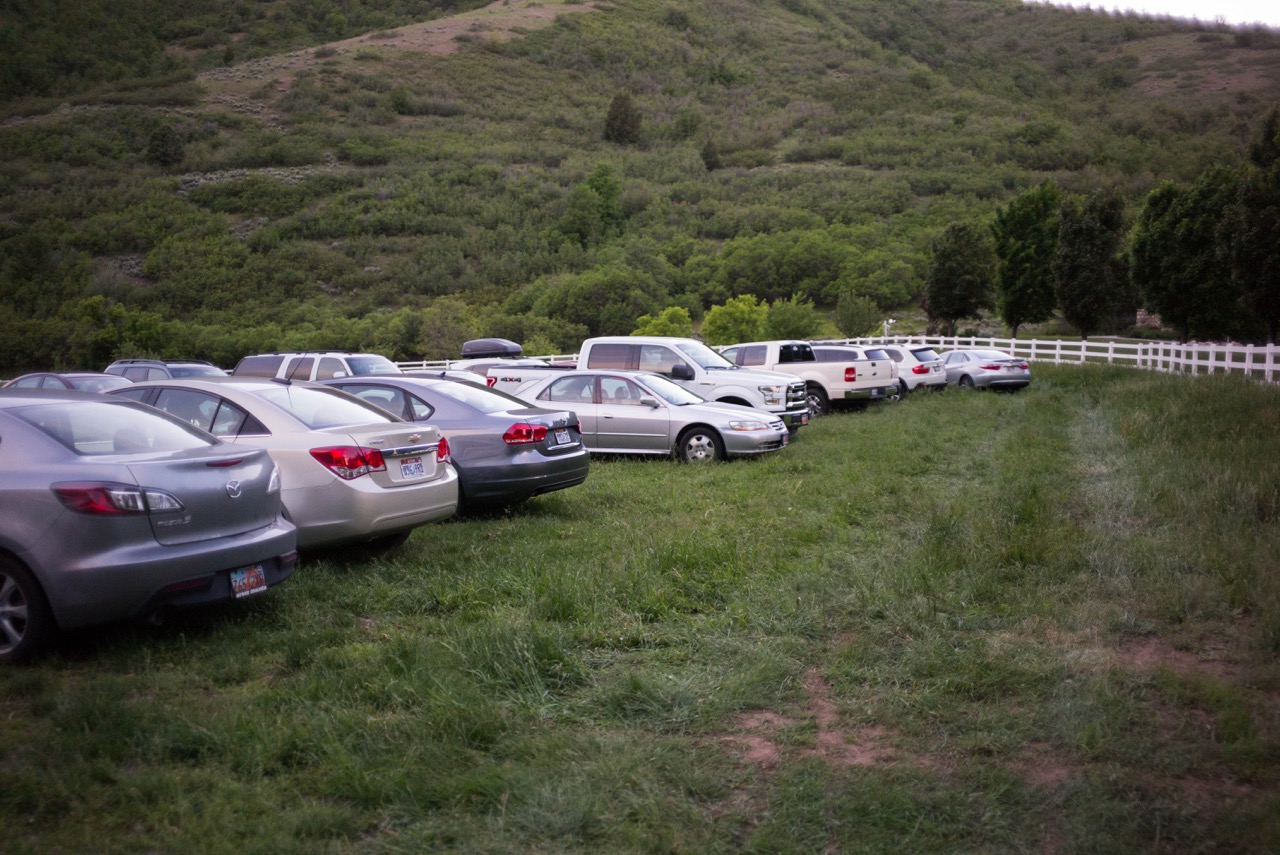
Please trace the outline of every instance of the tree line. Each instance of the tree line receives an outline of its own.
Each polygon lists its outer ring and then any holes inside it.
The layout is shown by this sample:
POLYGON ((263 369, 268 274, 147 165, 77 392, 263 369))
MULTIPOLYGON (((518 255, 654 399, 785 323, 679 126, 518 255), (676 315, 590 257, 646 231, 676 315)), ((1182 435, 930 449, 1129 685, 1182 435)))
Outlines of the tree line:
POLYGON ((1147 194, 1133 223, 1126 222, 1124 201, 1115 193, 1101 189, 1084 197, 1069 195, 1051 180, 1024 192, 999 209, 988 225, 954 222, 934 241, 924 304, 929 318, 952 335, 958 321, 994 310, 1015 336, 1022 325, 1048 320, 1058 312, 1085 337, 1130 326, 1138 306, 1153 312, 1182 339, 1275 340, 1280 323, 1280 111, 1270 111, 1243 167, 1207 167, 1190 186, 1165 180, 1147 194))

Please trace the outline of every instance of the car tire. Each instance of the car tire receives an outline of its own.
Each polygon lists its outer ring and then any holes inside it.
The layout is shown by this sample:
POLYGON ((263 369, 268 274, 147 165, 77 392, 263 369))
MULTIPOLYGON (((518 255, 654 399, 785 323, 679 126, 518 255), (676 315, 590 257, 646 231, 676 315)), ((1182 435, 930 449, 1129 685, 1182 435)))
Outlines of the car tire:
POLYGON ((686 430, 678 438, 676 448, 679 460, 684 463, 696 463, 717 461, 725 459, 725 453, 723 441, 715 431, 708 428, 695 427, 686 430))
POLYGON ((976 388, 972 377, 963 374, 957 381, 959 388, 967 390, 973 390, 976 388))
POLYGON ((53 618, 41 587, 27 568, 12 557, 0 555, 0 662, 13 663, 27 661, 42 652, 54 630, 53 618))
POLYGON ((807 388, 807 403, 810 417, 813 418, 829 414, 831 410, 830 402, 828 396, 823 388, 819 386, 814 385, 807 388))
POLYGON ((897 401, 905 400, 908 395, 910 390, 905 381, 900 379, 898 383, 896 393, 892 398, 897 401))

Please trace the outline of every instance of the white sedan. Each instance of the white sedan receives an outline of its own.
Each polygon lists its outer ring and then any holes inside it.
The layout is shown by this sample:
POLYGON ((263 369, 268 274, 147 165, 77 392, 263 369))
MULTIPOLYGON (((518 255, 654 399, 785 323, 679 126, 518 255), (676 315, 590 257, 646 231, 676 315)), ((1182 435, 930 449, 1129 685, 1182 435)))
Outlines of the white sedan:
POLYGON ((573 410, 580 422, 583 442, 592 453, 672 455, 673 451, 681 462, 719 461, 731 456, 756 455, 779 450, 788 444, 788 430, 779 416, 746 406, 708 401, 662 376, 645 372, 588 370, 571 370, 535 379, 517 389, 515 394, 531 404, 573 410))

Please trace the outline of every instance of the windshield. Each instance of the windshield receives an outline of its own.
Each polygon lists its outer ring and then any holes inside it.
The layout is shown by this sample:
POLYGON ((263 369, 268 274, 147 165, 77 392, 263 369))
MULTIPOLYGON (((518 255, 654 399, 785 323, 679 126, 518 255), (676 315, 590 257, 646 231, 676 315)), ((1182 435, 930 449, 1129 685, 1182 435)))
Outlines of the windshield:
POLYGON ((352 374, 356 376, 396 374, 402 373, 398 366, 387 358, 377 355, 367 356, 349 356, 347 360, 352 374))
POLYGON ((919 349, 914 349, 910 352, 921 362, 926 362, 940 359, 941 358, 932 348, 923 348, 919 349))
POLYGON ((865 357, 872 360, 881 360, 889 358, 887 352, 882 349, 874 348, 870 348, 864 351, 865 357))
POLYGON ((332 427, 400 421, 381 409, 337 390, 292 385, 250 390, 253 394, 287 411, 312 430, 332 427))
POLYGON ((716 368, 731 368, 735 367, 722 356, 701 343, 693 342, 684 342, 677 345, 678 349, 700 366, 707 369, 716 368))
POLYGON ((707 400, 660 375, 643 375, 640 379, 646 387, 656 395, 671 404, 678 406, 703 403, 707 400))

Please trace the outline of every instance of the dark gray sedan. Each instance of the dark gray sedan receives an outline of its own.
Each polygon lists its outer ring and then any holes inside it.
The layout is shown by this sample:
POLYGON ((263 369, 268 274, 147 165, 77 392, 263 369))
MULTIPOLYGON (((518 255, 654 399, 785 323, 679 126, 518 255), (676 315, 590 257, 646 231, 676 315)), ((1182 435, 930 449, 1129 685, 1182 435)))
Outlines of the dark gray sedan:
POLYGON ((376 405, 401 419, 436 426, 447 439, 460 484, 459 508, 516 504, 535 496, 581 484, 588 475, 589 453, 583 443, 577 416, 572 411, 534 407, 522 400, 475 383, 442 378, 385 376, 335 378, 323 382, 376 405))
POLYGON ((127 401, 77 391, 0 390, 0 621, 0 661, 17 661, 36 655, 56 630, 156 614, 168 609, 256 595, 291 575, 297 558, 295 528, 282 518, 279 470, 265 451, 234 447, 156 410, 127 401))

